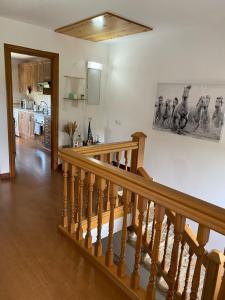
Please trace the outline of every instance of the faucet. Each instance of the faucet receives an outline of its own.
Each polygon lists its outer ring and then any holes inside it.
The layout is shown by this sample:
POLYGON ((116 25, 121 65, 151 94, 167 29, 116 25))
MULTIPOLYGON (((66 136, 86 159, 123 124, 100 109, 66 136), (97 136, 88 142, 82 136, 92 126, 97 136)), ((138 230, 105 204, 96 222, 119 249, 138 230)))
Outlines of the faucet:
POLYGON ((44 114, 46 114, 44 113, 48 114, 48 106, 46 102, 45 101, 41 101, 40 104, 41 108, 42 107, 44 108, 42 110, 44 114), (42 106, 45 105, 45 107, 42 106))

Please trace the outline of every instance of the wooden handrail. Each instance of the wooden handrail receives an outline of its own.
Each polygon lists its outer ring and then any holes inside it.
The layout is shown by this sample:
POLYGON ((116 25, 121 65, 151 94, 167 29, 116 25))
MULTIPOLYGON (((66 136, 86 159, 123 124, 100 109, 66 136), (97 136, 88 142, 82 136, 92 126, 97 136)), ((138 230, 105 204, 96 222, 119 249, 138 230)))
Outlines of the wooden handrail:
POLYGON ((134 193, 138 194, 144 198, 152 200, 157 204, 182 215, 194 221, 220 233, 225 235, 225 209, 178 191, 155 182, 148 182, 150 181, 139 176, 114 167, 106 163, 90 158, 78 153, 72 153, 62 148, 59 152, 59 157, 64 161, 91 172, 116 184, 120 185, 134 193))
POLYGON ((91 156, 105 154, 123 151, 132 150, 138 149, 138 142, 136 141, 126 141, 122 142, 112 143, 103 144, 99 144, 82 147, 74 148, 60 148, 60 151, 69 155, 74 155, 72 154, 79 153, 84 155, 91 156))
POLYGON ((137 171, 138 175, 139 175, 148 180, 153 181, 153 179, 143 167, 139 167, 138 169, 138 173, 137 171))

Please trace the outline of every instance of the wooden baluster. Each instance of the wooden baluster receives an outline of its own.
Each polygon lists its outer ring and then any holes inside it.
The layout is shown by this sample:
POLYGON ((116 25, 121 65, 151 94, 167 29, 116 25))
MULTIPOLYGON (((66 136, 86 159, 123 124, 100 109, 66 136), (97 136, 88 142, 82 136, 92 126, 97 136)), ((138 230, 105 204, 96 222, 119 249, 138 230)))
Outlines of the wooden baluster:
MULTIPOLYGON (((225 298, 225 271, 224 269, 224 273, 223 275, 221 284, 218 296, 218 299, 216 300, 224 300, 225 298)), ((224 251, 224 257, 225 255, 225 249, 224 251)), ((225 265, 224 263, 224 267, 225 269, 225 265)))
POLYGON ((107 181, 107 185, 106 196, 106 211, 109 211, 110 209, 110 181, 107 181))
POLYGON ((111 165, 112 163, 112 153, 108 153, 107 156, 107 163, 111 165))
POLYGON ((209 239, 210 229, 200 224, 198 228, 197 240, 199 244, 199 246, 197 250, 197 259, 196 263, 193 277, 192 282, 191 292, 190 296, 190 300, 194 300, 197 299, 198 290, 199 286, 201 269, 205 252, 205 250, 204 248, 209 239))
POLYGON ((138 208, 137 210, 138 204, 138 198, 139 198, 138 194, 133 194, 133 199, 134 199, 133 203, 132 214, 132 225, 134 229, 137 226, 138 222, 138 208))
POLYGON ((179 251, 179 246, 182 239, 182 235, 184 230, 186 219, 182 215, 178 214, 176 214, 174 228, 174 240, 171 258, 171 262, 169 271, 168 272, 168 286, 169 288, 167 294, 167 300, 172 300, 174 296, 175 288, 175 282, 177 270, 179 251))
POLYGON ((190 247, 189 250, 189 257, 187 269, 186 273, 185 282, 184 288, 182 294, 182 300, 186 300, 187 298, 187 291, 190 275, 191 268, 192 258, 194 253, 192 249, 190 247))
POLYGON ((146 300, 154 300, 156 299, 155 295, 156 289, 157 267, 157 265, 159 261, 159 251, 161 235, 162 228, 162 224, 164 217, 165 213, 165 209, 162 207, 156 204, 155 209, 155 223, 156 221, 155 228, 155 233, 153 247, 152 256, 151 269, 148 286, 147 287, 146 296, 146 300))
POLYGON ((171 222, 169 218, 167 216, 167 229, 165 241, 164 252, 162 261, 161 266, 164 271, 165 268, 166 257, 168 244, 169 235, 171 224, 171 222))
POLYGON ((178 271, 176 280, 175 285, 175 291, 178 291, 179 289, 179 285, 180 275, 182 263, 183 257, 183 253, 185 244, 183 240, 181 243, 181 244, 180 259, 179 257, 178 271))
POLYGON ((121 155, 122 157, 122 152, 117 152, 116 155, 116 162, 118 169, 120 167, 121 155))
POLYGON ((148 199, 147 210, 146 216, 145 227, 145 231, 143 237, 143 242, 147 242, 148 225, 149 221, 150 206, 151 201, 149 200, 148 199))
POLYGON ((124 153, 125 169, 127 172, 128 164, 128 152, 127 149, 124 153))
POLYGON ((119 188, 117 185, 117 195, 115 201, 115 207, 119 207, 119 195, 118 194, 119 188))
POLYGON ((117 273, 120 278, 124 277, 125 273, 125 252, 126 246, 127 228, 127 217, 129 204, 130 196, 130 192, 126 190, 124 190, 123 193, 123 213, 124 211, 123 217, 123 221, 121 237, 121 243, 120 258, 117 273))
POLYGON ((76 168, 75 179, 74 185, 75 191, 74 195, 75 195, 74 201, 75 205, 74 212, 74 220, 76 224, 78 221, 78 206, 79 190, 79 185, 78 168, 76 168))
POLYGON ((83 206, 83 189, 84 185, 85 171, 82 169, 80 169, 79 175, 78 192, 78 226, 76 232, 76 237, 79 241, 83 240, 83 231, 82 224, 83 206))
POLYGON ((225 258, 223 254, 217 250, 213 250, 212 252, 208 254, 207 261, 207 265, 204 284, 202 295, 202 300, 214 300, 218 299, 219 291, 221 285, 221 281, 224 271, 224 264, 225 258))
POLYGON ((71 185, 70 186, 70 196, 71 212, 70 229, 70 233, 74 233, 75 231, 75 177, 77 174, 77 168, 75 166, 71 165, 71 176, 70 181, 71 185))
POLYGON ((68 198, 67 200, 68 196, 68 162, 64 161, 63 164, 63 169, 64 185, 64 193, 63 210, 63 227, 66 228, 68 227, 68 198))
POLYGON ((95 255, 98 257, 102 256, 102 241, 101 237, 102 223, 102 217, 103 203, 104 191, 106 187, 106 182, 103 178, 99 178, 98 181, 98 209, 97 213, 98 217, 97 230, 97 240, 95 250, 95 255))
MULTIPOLYGON (((155 212, 154 214, 152 224, 151 234, 151 238, 149 244, 149 250, 150 256, 152 255, 153 245, 155 230, 155 212)), ((155 204, 153 209, 155 210, 155 204)))
MULTIPOLYGON (((107 198, 106 201, 106 211, 109 211, 110 209, 110 181, 107 181, 107 185, 106 198, 107 198)), ((112 163, 112 153, 108 153, 107 156, 107 163, 110 164, 112 163)))
POLYGON ((92 240, 91 229, 92 211, 93 192, 93 187, 95 180, 95 176, 93 173, 89 173, 88 176, 88 205, 87 222, 87 230, 85 238, 85 247, 89 249, 92 248, 92 240))
POLYGON ((133 271, 131 277, 131 287, 132 289, 136 289, 139 287, 140 277, 140 273, 139 268, 140 270, 139 262, 140 264, 140 258, 142 242, 142 230, 144 215, 144 213, 146 209, 147 204, 147 200, 144 198, 139 196, 138 207, 139 214, 138 221, 137 239, 135 249, 135 259, 133 271))
POLYGON ((100 161, 105 162, 107 162, 107 154, 101 154, 100 157, 100 161))
POLYGON ((105 259, 105 263, 107 267, 112 267, 113 265, 113 247, 114 221, 114 212, 117 194, 117 187, 115 184, 111 183, 110 184, 110 214, 109 225, 108 242, 106 255, 105 259))
POLYGON ((126 150, 124 154, 125 164, 125 170, 128 171, 128 166, 129 162, 131 159, 131 150, 126 150))

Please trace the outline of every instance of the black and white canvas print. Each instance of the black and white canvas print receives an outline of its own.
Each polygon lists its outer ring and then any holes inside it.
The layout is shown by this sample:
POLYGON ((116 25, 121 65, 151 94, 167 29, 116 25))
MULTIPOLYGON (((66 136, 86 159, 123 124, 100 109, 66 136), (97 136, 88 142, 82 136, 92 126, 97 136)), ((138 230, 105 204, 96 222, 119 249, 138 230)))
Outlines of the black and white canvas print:
POLYGON ((224 122, 224 115, 225 85, 210 85, 188 84, 158 83, 157 98, 155 104, 155 109, 153 123, 153 128, 159 130, 170 132, 177 134, 184 135, 213 140, 220 141, 224 122))

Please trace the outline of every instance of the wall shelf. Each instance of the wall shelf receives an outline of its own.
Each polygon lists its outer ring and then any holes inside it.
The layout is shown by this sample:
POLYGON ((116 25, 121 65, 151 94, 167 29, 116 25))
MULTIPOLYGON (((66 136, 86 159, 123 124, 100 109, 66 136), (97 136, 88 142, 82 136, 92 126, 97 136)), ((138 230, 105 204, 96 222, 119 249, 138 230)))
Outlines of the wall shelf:
POLYGON ((73 101, 77 100, 87 100, 86 84, 86 78, 82 77, 78 77, 70 75, 64 75, 65 81, 65 86, 64 99, 67 100, 73 101))
POLYGON ((81 98, 73 99, 64 97, 63 99, 66 100, 74 101, 79 100, 88 100, 85 98, 81 98))
POLYGON ((87 78, 83 77, 78 77, 70 75, 64 75, 65 78, 68 78, 80 80, 84 80, 87 78))

